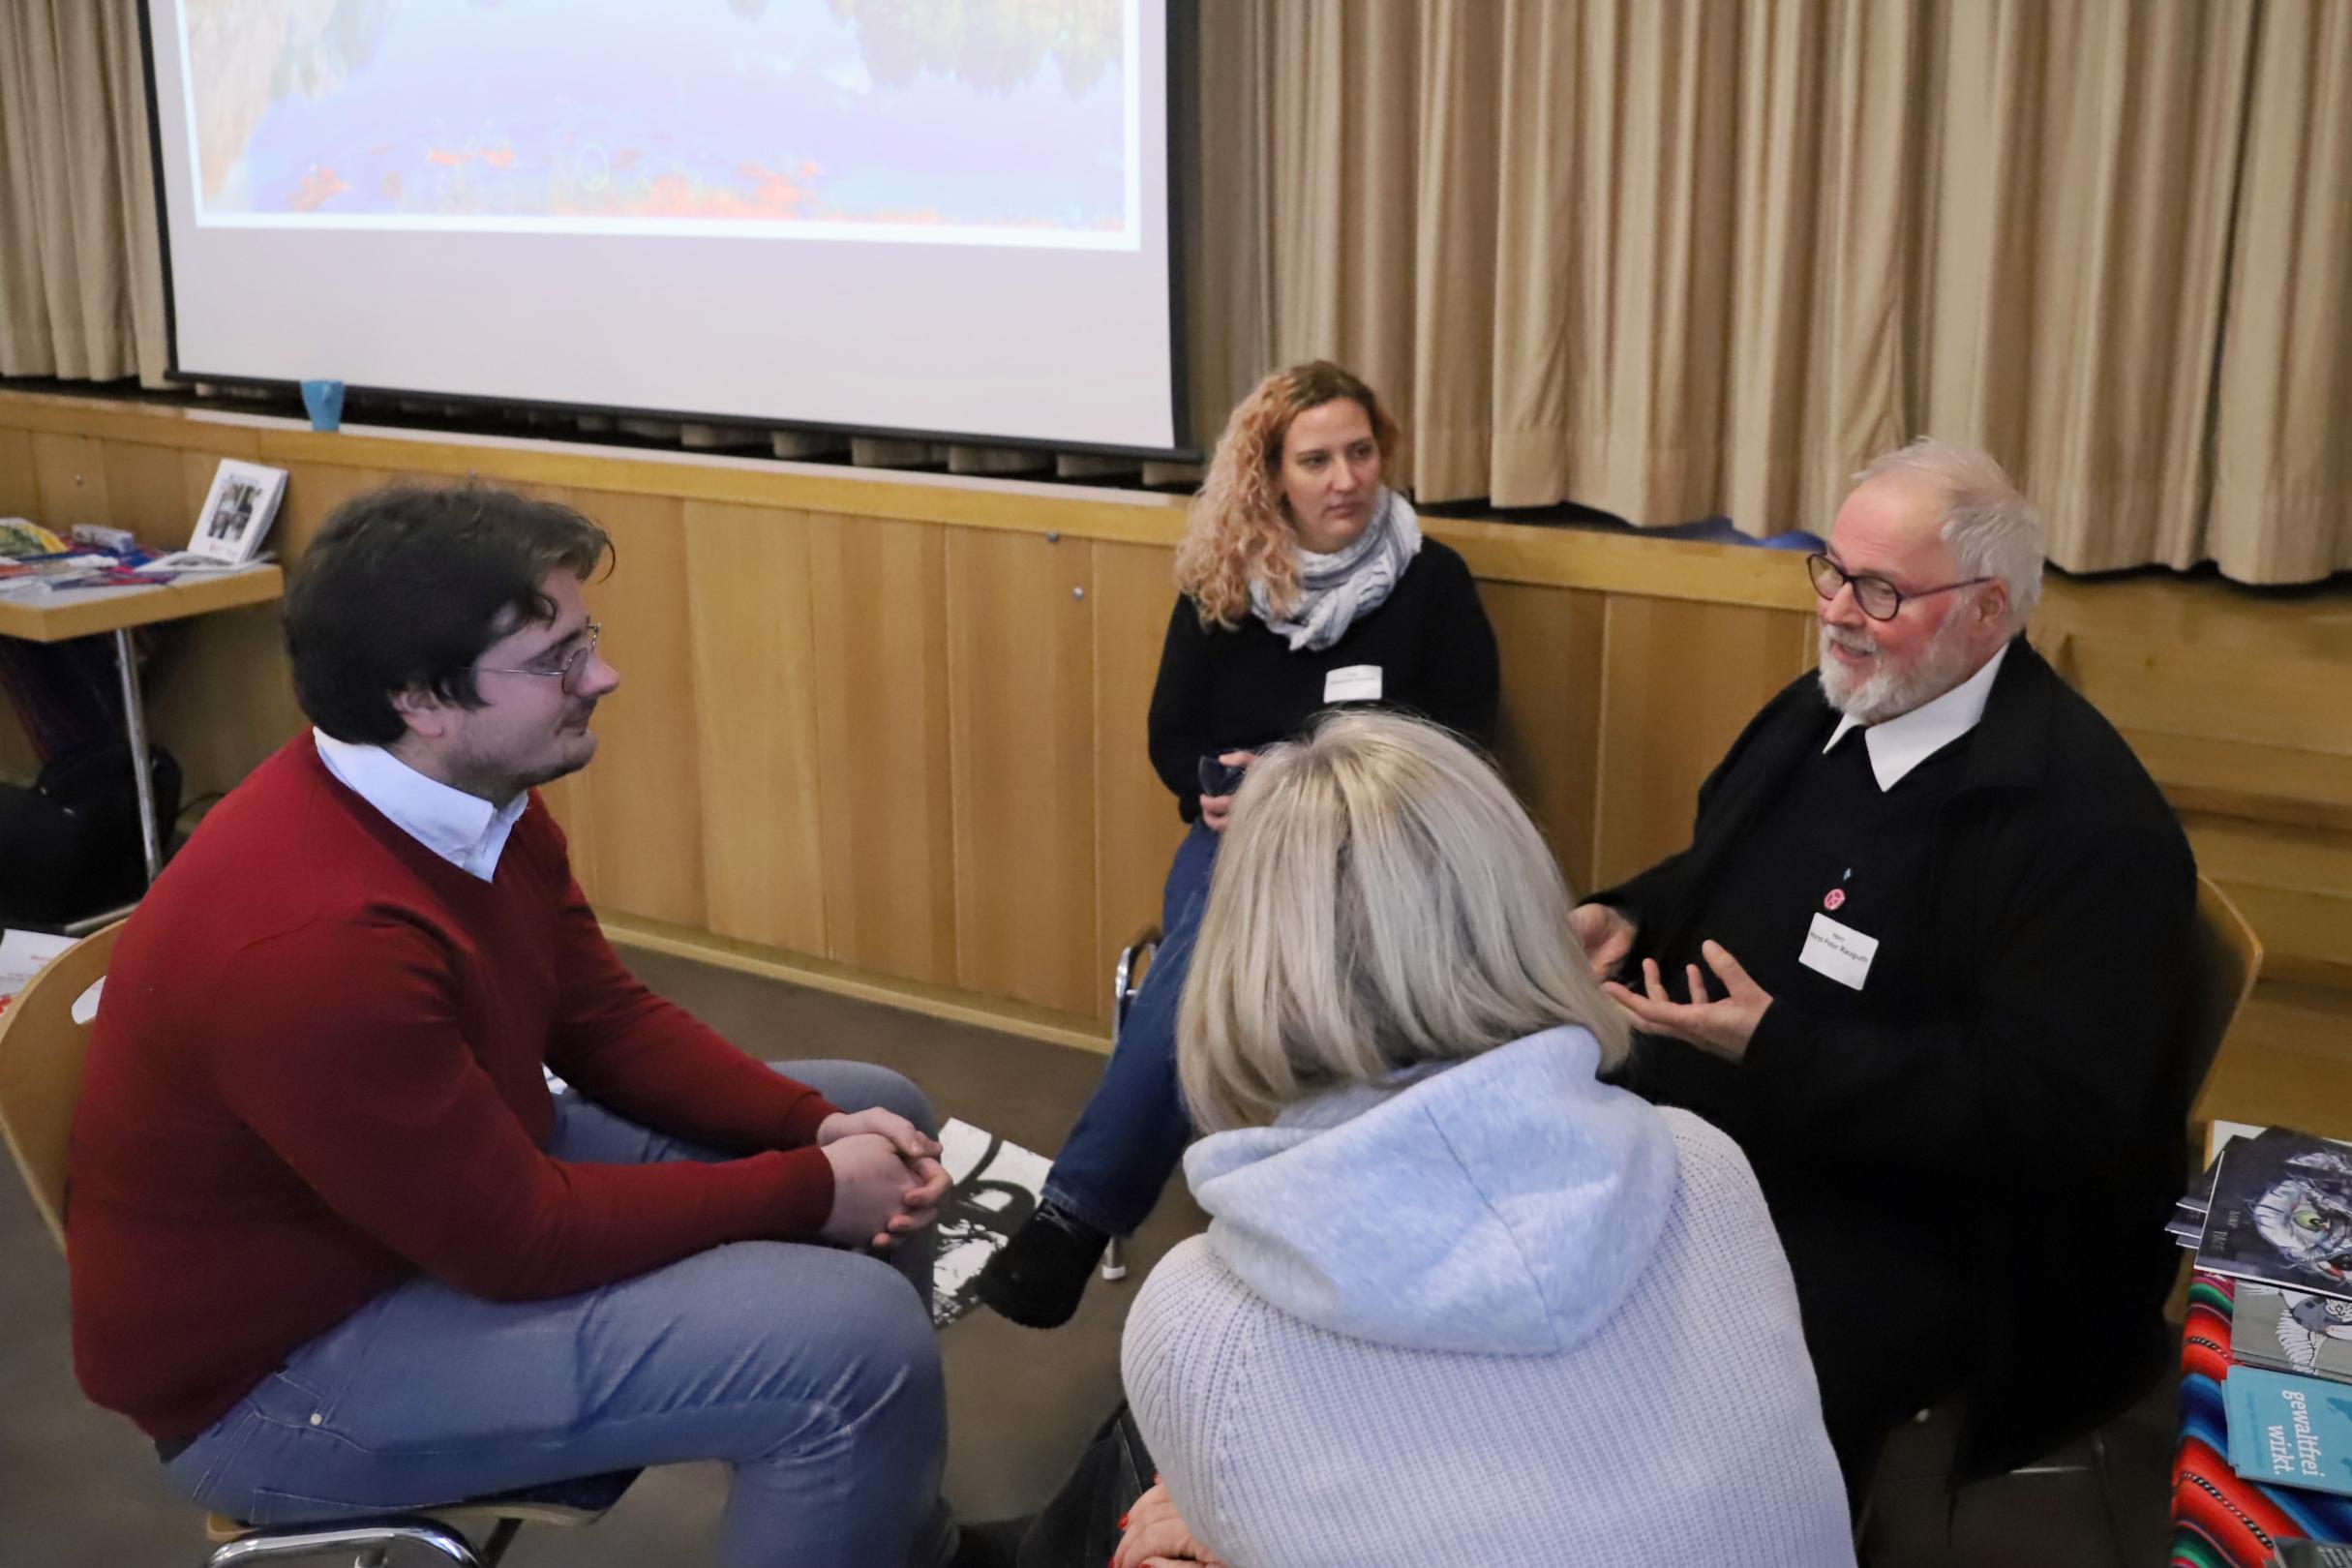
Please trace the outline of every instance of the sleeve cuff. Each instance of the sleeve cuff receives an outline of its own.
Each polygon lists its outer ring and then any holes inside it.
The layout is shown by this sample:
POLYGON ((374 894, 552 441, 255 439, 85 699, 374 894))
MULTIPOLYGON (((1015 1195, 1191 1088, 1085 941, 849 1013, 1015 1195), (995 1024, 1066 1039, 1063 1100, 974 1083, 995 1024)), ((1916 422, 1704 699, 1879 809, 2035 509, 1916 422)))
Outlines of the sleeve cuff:
POLYGON ((785 1119, 778 1146, 786 1150, 797 1150, 813 1144, 818 1127, 827 1118, 840 1109, 811 1088, 805 1090, 785 1119))
POLYGON ((769 1156, 778 1162, 772 1228, 768 1232, 776 1239, 799 1241, 817 1237, 830 1215, 835 1190, 830 1162, 822 1151, 810 1146, 769 1156))

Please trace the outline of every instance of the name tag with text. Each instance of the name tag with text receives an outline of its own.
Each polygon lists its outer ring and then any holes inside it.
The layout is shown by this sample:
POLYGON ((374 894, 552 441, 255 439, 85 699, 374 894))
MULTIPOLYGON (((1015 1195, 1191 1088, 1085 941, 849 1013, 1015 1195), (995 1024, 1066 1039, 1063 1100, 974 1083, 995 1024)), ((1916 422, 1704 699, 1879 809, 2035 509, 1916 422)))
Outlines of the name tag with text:
POLYGON ((1380 700, 1383 693, 1382 667, 1374 665, 1361 665, 1333 669, 1327 673, 1323 700, 1328 704, 1380 700))
POLYGON ((1800 964, 1856 991, 1862 989, 1880 941, 1818 912, 1813 918, 1799 959, 1800 964))

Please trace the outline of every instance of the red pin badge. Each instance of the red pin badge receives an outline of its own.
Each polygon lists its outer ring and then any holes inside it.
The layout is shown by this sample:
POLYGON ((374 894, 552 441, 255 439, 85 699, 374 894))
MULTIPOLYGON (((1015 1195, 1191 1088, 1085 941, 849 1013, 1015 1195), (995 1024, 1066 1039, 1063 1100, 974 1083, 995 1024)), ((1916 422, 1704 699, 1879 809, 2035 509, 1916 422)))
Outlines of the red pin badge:
POLYGON ((1833 888, 1824 895, 1824 908, 1834 913, 1846 900, 1846 891, 1841 888, 1833 888))

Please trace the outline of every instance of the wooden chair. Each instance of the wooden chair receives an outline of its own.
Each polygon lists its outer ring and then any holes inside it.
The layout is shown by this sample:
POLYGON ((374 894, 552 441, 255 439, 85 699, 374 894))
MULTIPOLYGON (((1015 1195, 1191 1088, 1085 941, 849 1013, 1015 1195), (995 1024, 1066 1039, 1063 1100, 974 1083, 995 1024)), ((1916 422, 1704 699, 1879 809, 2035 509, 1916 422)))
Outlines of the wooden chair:
POLYGON ((2257 935, 2220 887, 2200 874, 2187 996, 2184 1010, 2184 1065, 2191 1107, 2197 1106, 2222 1043, 2257 982, 2265 951, 2257 935))
MULTIPOLYGON (((92 1024, 75 1018, 75 1004, 106 973, 122 921, 88 936, 44 967, 0 1015, 0 1131, 51 1236, 63 1250, 70 1131, 92 1024)), ((332 1553, 349 1553, 358 1568, 380 1568, 395 1543, 412 1543, 465 1568, 494 1568, 524 1523, 576 1525, 597 1519, 616 1502, 639 1472, 624 1471, 368 1520, 256 1528, 215 1513, 207 1518, 207 1536, 218 1548, 206 1558, 207 1568, 282 1561, 332 1553), (485 1532, 478 1550, 466 1532, 474 1528, 485 1532)))

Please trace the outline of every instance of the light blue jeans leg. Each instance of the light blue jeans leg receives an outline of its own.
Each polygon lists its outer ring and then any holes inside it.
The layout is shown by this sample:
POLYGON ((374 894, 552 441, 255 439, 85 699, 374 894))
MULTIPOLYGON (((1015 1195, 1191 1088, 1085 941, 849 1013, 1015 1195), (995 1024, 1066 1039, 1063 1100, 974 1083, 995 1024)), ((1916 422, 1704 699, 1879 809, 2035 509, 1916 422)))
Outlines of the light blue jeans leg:
MULTIPOLYGON (((196 1501, 259 1523, 284 1523, 410 1507, 613 1469, 715 1458, 735 1466, 721 1553, 729 1568, 930 1568, 945 1558, 952 1537, 939 1495, 945 1438, 944 1390, 928 1314, 927 1255, 889 1262, 822 1246, 757 1242, 722 1247, 597 1290, 539 1302, 489 1303, 422 1278, 393 1289, 302 1348, 166 1468, 196 1501)), ((567 1096, 552 1153, 581 1161, 694 1158, 700 1153, 567 1096)), ((930 1109, 905 1079, 852 1063, 784 1065, 847 1109, 885 1102, 927 1127, 930 1109)))

